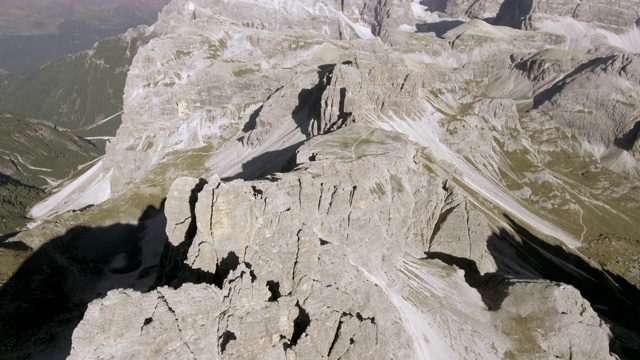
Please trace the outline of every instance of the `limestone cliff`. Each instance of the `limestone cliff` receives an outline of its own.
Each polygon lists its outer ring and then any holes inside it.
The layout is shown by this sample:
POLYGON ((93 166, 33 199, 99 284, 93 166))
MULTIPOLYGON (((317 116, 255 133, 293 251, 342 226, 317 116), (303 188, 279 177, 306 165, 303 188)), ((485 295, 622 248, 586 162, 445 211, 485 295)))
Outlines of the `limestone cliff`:
MULTIPOLYGON (((640 350, 640 291, 640 260, 637 256, 640 190, 637 99, 640 95, 636 14, 620 10, 638 3, 595 1, 572 8, 568 2, 522 1, 265 1, 171 1, 150 30, 158 35, 137 53, 127 78, 122 125, 102 161, 49 204, 54 218, 17 238, 36 248, 54 233, 83 221, 98 225, 130 221, 146 206, 167 197, 157 222, 167 226, 165 251, 141 258, 120 264, 118 269, 131 269, 104 298, 92 301, 73 335, 71 358, 477 358, 633 358, 640 350), (81 212, 61 213, 96 203, 97 192, 103 202, 81 212), (143 293, 137 290, 153 276, 156 283, 143 293)), ((99 284, 114 284, 107 268, 99 284)), ((143 235, 143 239, 165 239, 156 233, 143 235)))
POLYGON ((609 358, 608 330, 587 302, 570 286, 543 280, 507 278, 497 275, 488 218, 475 205, 467 200, 442 175, 430 168, 423 149, 397 133, 354 125, 328 135, 315 137, 298 151, 297 170, 267 180, 222 182, 216 177, 201 187, 196 179, 180 178, 172 185, 165 210, 169 240, 159 272, 158 289, 146 294, 117 290, 90 306, 74 335, 73 360, 92 357, 139 358, 157 357, 176 358, 461 358, 492 359, 533 357, 543 353, 556 357, 609 358), (470 267, 462 271, 454 266, 464 263, 479 264, 487 280, 474 280, 470 267), (538 328, 533 335, 522 324, 538 328), (195 188, 198 200, 188 198, 195 188), (536 293, 535 301, 526 298, 536 293))

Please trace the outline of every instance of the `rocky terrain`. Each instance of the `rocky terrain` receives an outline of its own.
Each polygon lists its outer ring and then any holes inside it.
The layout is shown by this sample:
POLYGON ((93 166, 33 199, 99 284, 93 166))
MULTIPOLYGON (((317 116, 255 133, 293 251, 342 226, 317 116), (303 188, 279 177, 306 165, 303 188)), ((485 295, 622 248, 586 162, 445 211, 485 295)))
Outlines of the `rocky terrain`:
POLYGON ((240 1, 172 0, 149 30, 157 35, 137 52, 127 75, 121 125, 101 161, 30 211, 39 222, 10 241, 35 250, 0 290, 1 351, 6 358, 216 358, 587 359, 635 359, 640 351, 640 268, 638 226, 640 222, 640 57, 638 1, 424 1, 244 0, 240 1))

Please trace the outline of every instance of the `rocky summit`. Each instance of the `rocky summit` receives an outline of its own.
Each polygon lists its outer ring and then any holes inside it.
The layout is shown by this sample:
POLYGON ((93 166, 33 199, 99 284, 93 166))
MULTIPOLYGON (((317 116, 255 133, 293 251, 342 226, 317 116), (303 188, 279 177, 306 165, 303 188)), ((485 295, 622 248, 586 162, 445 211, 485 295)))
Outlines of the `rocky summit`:
POLYGON ((144 35, 151 40, 137 51, 127 75, 121 125, 99 162, 30 210, 37 223, 10 240, 30 247, 35 252, 0 289, 1 327, 8 340, 0 348, 6 358, 157 359, 637 359, 640 353, 640 6, 639 1, 447 0, 173 0, 144 35))

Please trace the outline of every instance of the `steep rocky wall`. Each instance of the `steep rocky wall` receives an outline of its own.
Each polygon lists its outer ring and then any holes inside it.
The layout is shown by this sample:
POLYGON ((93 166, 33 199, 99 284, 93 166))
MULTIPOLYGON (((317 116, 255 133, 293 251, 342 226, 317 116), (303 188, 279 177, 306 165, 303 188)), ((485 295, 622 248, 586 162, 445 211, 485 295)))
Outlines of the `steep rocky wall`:
MULTIPOLYGON (((93 302, 74 336, 74 357, 242 357, 244 352, 263 352, 272 357, 392 357, 394 352, 413 358, 548 358, 633 357, 638 351, 640 262, 637 255, 640 190, 637 155, 637 77, 633 31, 619 35, 595 22, 554 15, 541 22, 545 28, 524 30, 492 25, 485 21, 427 11, 427 1, 369 1, 365 10, 351 2, 261 1, 173 1, 153 28, 160 35, 137 55, 127 85, 125 121, 103 162, 75 187, 66 188, 60 209, 86 207, 89 192, 110 199, 86 211, 61 215, 55 221, 19 235, 20 239, 35 246, 46 241, 48 233, 94 216, 105 222, 123 218, 134 200, 146 205, 145 196, 167 197, 165 209, 168 241, 157 269, 157 286, 142 294, 125 288, 93 302), (382 19, 380 31, 371 28, 382 19)), ((454 1, 442 3, 468 9, 475 5, 454 1)))
POLYGON ((228 358, 265 356, 269 358, 472 358, 495 359, 528 356, 541 352, 560 357, 566 356, 609 358, 608 330, 579 293, 569 286, 547 281, 512 281, 495 279, 478 294, 468 268, 465 273, 441 261, 436 254, 453 253, 483 264, 483 272, 498 270, 487 247, 490 232, 486 217, 420 159, 420 147, 395 133, 354 125, 307 142, 298 153, 298 170, 268 180, 222 183, 214 177, 206 186, 194 179, 181 178, 173 184, 166 206, 169 241, 160 270, 157 289, 143 295, 121 290, 111 292, 105 299, 93 303, 75 332, 71 359, 91 357, 142 358, 150 356, 190 358, 228 358), (538 328, 536 335, 516 336, 529 332, 521 323, 538 328))

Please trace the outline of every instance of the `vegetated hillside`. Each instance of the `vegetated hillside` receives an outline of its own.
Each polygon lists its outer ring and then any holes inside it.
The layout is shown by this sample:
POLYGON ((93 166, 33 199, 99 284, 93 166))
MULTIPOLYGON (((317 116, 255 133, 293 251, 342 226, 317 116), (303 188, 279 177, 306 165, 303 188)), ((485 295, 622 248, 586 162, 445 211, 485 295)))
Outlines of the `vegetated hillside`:
POLYGON ((25 215, 27 208, 36 201, 42 198, 44 194, 43 190, 34 186, 27 185, 7 175, 0 174, 0 234, 10 233, 25 225, 28 219, 25 215))
MULTIPOLYGON (((39 118, 47 119, 59 126, 73 130, 84 130, 117 113, 122 110, 122 98, 127 73, 132 60, 140 46, 151 38, 144 27, 139 27, 124 34, 100 41, 91 50, 67 56, 46 64, 27 74, 11 78, 0 93, 0 108, 30 115, 39 118)), ((81 134, 89 136, 113 136, 120 123, 119 115, 98 128, 92 128, 81 134)))
POLYGON ((144 24, 148 25, 154 22, 161 8, 169 0, 138 0, 134 1, 116 0, 99 1, 91 0, 76 1, 70 0, 62 0, 44 1, 40 0, 4 1, 0 2, 0 73, 18 73, 31 70, 45 62, 53 60, 68 54, 90 49, 98 41, 107 37, 123 33, 130 28, 144 24))
POLYGON ((81 20, 101 28, 115 28, 127 24, 136 24, 153 23, 157 18, 158 13, 169 0, 23 0, 19 1, 9 0, 0 0, 0 36, 17 35, 49 34, 58 32, 58 25, 67 20, 81 20))
POLYGON ((45 190, 58 184, 78 170, 80 166, 94 159, 99 156, 99 152, 93 144, 67 131, 61 130, 48 121, 34 119, 6 111, 0 111, 0 126, 3 130, 0 134, 0 234, 14 231, 25 225, 28 220, 26 216, 26 211, 34 202, 43 198, 46 194, 45 190))

